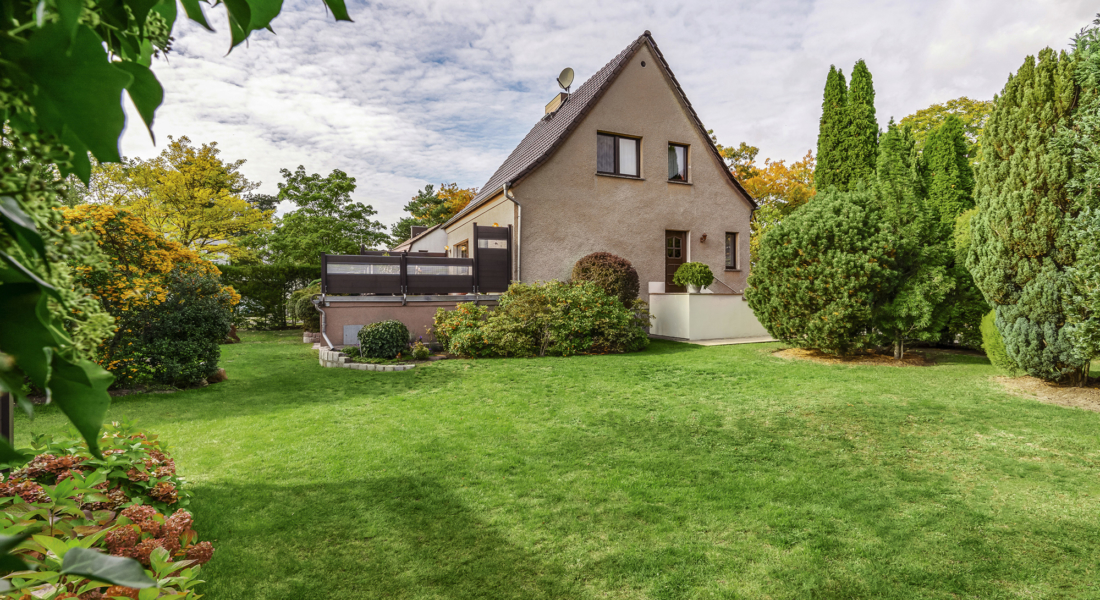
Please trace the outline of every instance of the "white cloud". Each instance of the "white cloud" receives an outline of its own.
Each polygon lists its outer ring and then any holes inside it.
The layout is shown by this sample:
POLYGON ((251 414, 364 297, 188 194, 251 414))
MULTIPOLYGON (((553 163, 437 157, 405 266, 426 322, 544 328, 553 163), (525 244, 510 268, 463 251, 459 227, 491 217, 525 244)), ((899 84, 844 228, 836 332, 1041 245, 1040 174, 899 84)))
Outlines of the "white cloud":
MULTIPOLYGON (((482 185, 542 113, 542 107, 557 90, 554 78, 565 65, 576 69, 579 84, 646 29, 650 29, 701 118, 728 145, 744 140, 760 147, 762 157, 796 159, 815 146, 822 89, 830 63, 850 72, 853 62, 865 58, 874 77, 880 123, 955 97, 992 98, 1024 58, 1046 46, 1065 48, 1071 35, 1091 20, 1095 7, 1082 0, 1047 1, 947 0, 900 2, 860 0, 745 2, 659 2, 643 0, 565 0, 549 2, 390 0, 347 4, 355 23, 334 23, 319 0, 288 0, 273 26, 277 35, 261 32, 226 56, 229 40, 223 11, 209 10, 214 35, 181 18, 172 54, 154 67, 167 92, 154 127, 158 137, 187 135, 196 143, 216 140, 228 159, 246 158, 245 175, 265 182, 262 190, 274 194, 279 169, 303 165, 312 173, 341 169, 358 179, 357 199, 373 205, 387 224, 400 217, 402 206, 423 184, 456 181, 463 187, 482 185)), ((144 128, 133 124, 123 138, 123 151, 131 157, 156 154, 144 128)))

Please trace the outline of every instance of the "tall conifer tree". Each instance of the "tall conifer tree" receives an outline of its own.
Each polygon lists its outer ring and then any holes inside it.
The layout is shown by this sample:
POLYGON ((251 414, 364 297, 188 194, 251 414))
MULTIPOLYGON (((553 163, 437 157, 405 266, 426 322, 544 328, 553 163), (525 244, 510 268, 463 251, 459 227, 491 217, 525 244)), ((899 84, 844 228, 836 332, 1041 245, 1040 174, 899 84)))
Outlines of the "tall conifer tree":
POLYGON ((891 121, 878 151, 876 175, 873 184, 881 207, 882 223, 890 239, 889 255, 894 259, 891 286, 882 290, 874 321, 875 327, 894 347, 895 359, 903 359, 906 342, 910 340, 932 341, 937 340, 944 325, 943 301, 954 287, 954 281, 947 271, 954 253, 944 235, 935 211, 928 205, 916 162, 915 141, 908 127, 899 128, 891 121))
POLYGON ((845 155, 844 146, 844 138, 847 128, 848 114, 846 108, 847 85, 842 71, 831 65, 825 86, 819 130, 816 163, 814 174, 815 187, 821 191, 833 186, 839 189, 847 189, 847 178, 844 172, 845 155))
POLYGON ((971 222, 972 241, 967 264, 979 288, 996 309, 996 326, 1001 332, 1008 356, 1031 375, 1078 385, 1086 381, 1088 361, 1075 352, 1073 341, 1067 330, 1067 300, 1073 288, 1072 277, 1066 272, 1075 265, 1075 242, 1070 225, 1077 207, 1066 186, 1073 171, 1070 150, 1052 142, 1059 130, 1072 125, 1072 111, 1078 88, 1074 79, 1075 59, 1047 48, 1039 53, 1038 60, 1029 56, 1016 74, 1010 77, 983 132, 983 155, 977 183, 977 214, 971 222))
MULTIPOLYGON (((942 123, 927 135, 921 156, 921 169, 929 205, 941 230, 939 235, 950 244, 954 245, 956 222, 962 213, 974 207, 974 179, 968 156, 970 147, 962 120, 951 113, 942 123)), ((956 283, 943 304, 943 316, 945 323, 942 340, 947 343, 958 343, 977 348, 981 342, 980 326, 982 318, 990 309, 965 265, 965 254, 959 259, 957 251, 949 266, 949 274, 956 283)))
POLYGON ((967 157, 968 145, 962 121, 956 115, 950 114, 941 125, 930 133, 924 146, 922 154, 925 176, 925 185, 928 192, 930 205, 935 209, 939 220, 949 228, 953 227, 955 221, 960 214, 974 206, 973 194, 974 184, 973 172, 967 157))
POLYGON ((863 60, 859 60, 852 69, 851 82, 848 92, 846 109, 848 114, 844 139, 843 189, 851 189, 860 181, 871 182, 876 169, 878 148, 878 135, 879 131, 874 104, 875 95, 870 71, 863 60))

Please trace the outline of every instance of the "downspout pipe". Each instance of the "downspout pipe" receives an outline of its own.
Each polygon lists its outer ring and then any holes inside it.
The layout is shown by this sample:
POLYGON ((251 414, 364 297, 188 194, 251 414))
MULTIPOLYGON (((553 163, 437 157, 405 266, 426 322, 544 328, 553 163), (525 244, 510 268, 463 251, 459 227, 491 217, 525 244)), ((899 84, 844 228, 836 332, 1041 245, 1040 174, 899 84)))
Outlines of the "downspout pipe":
POLYGON ((507 181, 502 186, 502 191, 505 199, 511 201, 517 207, 516 228, 516 281, 522 281, 521 271, 522 265, 521 256, 522 246, 521 242, 522 236, 522 205, 515 200, 514 195, 509 191, 507 181))
POLYGON ((327 344, 329 349, 335 348, 334 346, 327 336, 326 327, 326 314, 322 307, 325 300, 325 295, 323 294, 311 296, 311 301, 316 309, 321 313, 320 327, 323 338, 327 344))

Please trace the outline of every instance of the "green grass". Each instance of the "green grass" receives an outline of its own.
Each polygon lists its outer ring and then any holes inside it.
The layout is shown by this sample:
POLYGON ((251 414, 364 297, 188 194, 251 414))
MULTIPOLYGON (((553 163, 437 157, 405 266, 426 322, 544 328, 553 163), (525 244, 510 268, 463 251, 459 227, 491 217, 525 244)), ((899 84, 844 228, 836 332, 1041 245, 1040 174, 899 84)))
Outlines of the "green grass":
MULTIPOLYGON (((955 354, 928 368, 837 366, 789 361, 771 356, 774 344, 707 348, 661 341, 637 355, 512 360, 444 361, 393 374, 324 368, 296 333, 244 335, 244 344, 222 347, 229 382, 175 394, 136 395, 115 399, 109 418, 131 418, 168 441, 194 495, 193 508, 202 539, 213 539, 218 552, 204 570, 208 599, 494 598, 1100 598, 1100 414, 1009 396, 988 379, 994 372, 985 359, 955 354)), ((19 437, 65 427, 60 413, 47 407, 34 423, 17 422, 19 437)))

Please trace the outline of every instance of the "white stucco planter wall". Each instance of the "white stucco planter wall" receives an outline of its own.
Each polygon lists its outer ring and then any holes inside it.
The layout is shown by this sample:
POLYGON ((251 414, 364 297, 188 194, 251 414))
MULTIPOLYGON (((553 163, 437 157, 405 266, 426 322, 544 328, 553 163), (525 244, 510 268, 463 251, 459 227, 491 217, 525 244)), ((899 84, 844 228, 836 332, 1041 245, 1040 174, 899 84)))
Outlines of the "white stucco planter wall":
POLYGON ((716 294, 650 293, 650 310, 654 318, 650 331, 654 335, 692 340, 762 337, 769 335, 757 319, 741 294, 716 294))

